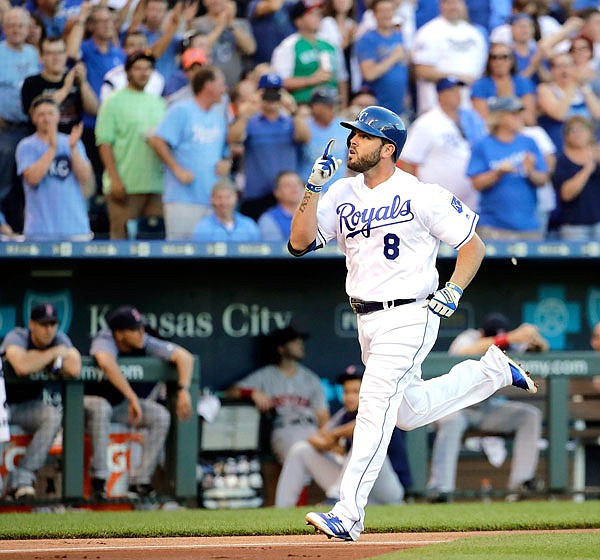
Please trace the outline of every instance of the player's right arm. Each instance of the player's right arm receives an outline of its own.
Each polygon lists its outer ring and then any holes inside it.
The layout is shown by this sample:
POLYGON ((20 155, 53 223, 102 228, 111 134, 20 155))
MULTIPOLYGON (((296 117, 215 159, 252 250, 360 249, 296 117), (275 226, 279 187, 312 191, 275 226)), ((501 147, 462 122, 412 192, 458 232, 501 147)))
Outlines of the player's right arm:
POLYGON ((29 376, 43 369, 59 357, 65 356, 68 349, 65 345, 58 345, 41 350, 37 349, 27 349, 15 344, 10 344, 6 346, 5 354, 8 362, 9 362, 17 376, 22 377, 29 376))
POLYGON ((317 233, 317 213, 319 194, 306 189, 303 197, 293 216, 289 242, 289 248, 291 253, 300 256, 306 252, 316 239, 317 233))
POLYGON ((292 219, 290 238, 288 246, 289 251, 295 256, 301 256, 313 249, 317 236, 317 212, 319 197, 323 185, 331 179, 341 164, 341 160, 331 156, 331 150, 334 143, 333 139, 328 142, 321 157, 316 160, 306 184, 305 193, 292 219))
POLYGON ((129 401, 129 421, 132 425, 136 425, 140 423, 142 419, 142 411, 140 406, 138 397, 121 371, 116 359, 110 352, 103 351, 99 351, 92 354, 100 368, 101 368, 109 382, 129 401))

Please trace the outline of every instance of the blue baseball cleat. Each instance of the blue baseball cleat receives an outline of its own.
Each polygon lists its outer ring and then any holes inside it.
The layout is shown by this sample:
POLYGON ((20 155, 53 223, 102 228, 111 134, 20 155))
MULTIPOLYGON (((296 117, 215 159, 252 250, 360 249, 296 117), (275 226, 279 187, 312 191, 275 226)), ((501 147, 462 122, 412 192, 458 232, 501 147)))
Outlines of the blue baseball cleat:
POLYGON ((305 517, 307 525, 312 525, 316 531, 325 534, 329 539, 336 538, 347 541, 352 541, 353 539, 343 525, 340 519, 334 513, 323 513, 309 512, 305 517))
POLYGON ((534 394, 538 392, 537 383, 534 382, 529 373, 507 355, 506 355, 510 367, 512 378, 512 385, 519 388, 523 389, 529 393, 534 394))

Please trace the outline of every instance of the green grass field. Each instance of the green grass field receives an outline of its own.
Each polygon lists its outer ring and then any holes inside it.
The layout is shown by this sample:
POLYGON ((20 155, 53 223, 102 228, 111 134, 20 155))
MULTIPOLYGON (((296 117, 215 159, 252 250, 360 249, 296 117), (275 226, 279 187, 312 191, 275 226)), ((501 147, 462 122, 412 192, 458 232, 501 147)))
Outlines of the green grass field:
POLYGON ((509 560, 581 560, 590 559, 597 560, 600 555, 600 533, 580 533, 572 534, 558 533, 556 534, 535 534, 529 535, 513 534, 486 536, 478 536, 447 543, 430 545, 423 547, 377 556, 376 560, 462 560, 466 559, 509 560))
MULTIPOLYGON (((309 508, 273 509, 273 507, 249 510, 213 510, 197 509, 166 511, 105 512, 71 511, 62 514, 50 513, 0 514, 0 539, 81 538, 197 536, 252 535, 279 535, 313 533, 313 529, 304 525, 304 515, 309 508)), ((556 529, 600 528, 600 501, 593 500, 581 503, 566 501, 536 501, 511 503, 497 502, 486 504, 479 502, 432 505, 426 504, 368 507, 365 524, 367 532, 418 532, 556 529)), ((595 558, 600 557, 597 540, 595 558)), ((510 536, 511 546, 515 536, 510 536)), ((528 558, 541 558, 535 555, 528 558)))

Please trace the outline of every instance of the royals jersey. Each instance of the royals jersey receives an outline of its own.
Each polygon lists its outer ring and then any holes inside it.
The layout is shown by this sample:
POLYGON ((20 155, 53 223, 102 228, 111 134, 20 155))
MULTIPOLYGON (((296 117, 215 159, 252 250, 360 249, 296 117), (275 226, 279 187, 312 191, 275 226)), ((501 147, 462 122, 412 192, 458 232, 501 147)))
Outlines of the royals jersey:
POLYGON ((365 186, 363 174, 336 181, 322 197, 318 207, 318 230, 316 249, 335 239, 346 258, 347 273, 346 290, 349 296, 367 301, 387 301, 395 299, 423 298, 438 289, 438 274, 435 266, 440 240, 457 249, 471 240, 479 216, 451 193, 438 185, 422 183, 412 175, 397 169, 389 180, 372 189, 365 186))

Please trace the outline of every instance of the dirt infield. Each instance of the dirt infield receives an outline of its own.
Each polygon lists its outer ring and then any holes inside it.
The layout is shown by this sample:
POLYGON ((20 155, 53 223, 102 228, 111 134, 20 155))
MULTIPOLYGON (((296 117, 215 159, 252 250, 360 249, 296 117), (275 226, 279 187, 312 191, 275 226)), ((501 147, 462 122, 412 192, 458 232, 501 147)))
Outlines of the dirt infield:
POLYGON ((359 541, 352 543, 329 540, 321 535, 308 535, 253 537, 233 537, 219 538, 211 537, 144 539, 91 539, 27 541, 5 541, 0 544, 0 560, 22 560, 26 559, 39 560, 61 559, 70 560, 151 560, 218 560, 279 560, 286 558, 345 560, 359 560, 397 550, 460 538, 460 533, 430 533, 426 534, 381 534, 363 535, 359 541))
POLYGON ((151 539, 132 538, 128 539, 80 539, 0 541, 0 560, 145 560, 279 560, 286 558, 341 560, 359 560, 398 550, 445 542, 477 535, 500 534, 492 532, 463 532, 459 533, 417 533, 365 534, 355 543, 328 540, 322 535, 296 535, 292 536, 163 538, 151 539))

